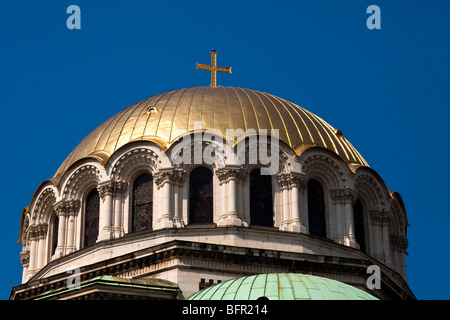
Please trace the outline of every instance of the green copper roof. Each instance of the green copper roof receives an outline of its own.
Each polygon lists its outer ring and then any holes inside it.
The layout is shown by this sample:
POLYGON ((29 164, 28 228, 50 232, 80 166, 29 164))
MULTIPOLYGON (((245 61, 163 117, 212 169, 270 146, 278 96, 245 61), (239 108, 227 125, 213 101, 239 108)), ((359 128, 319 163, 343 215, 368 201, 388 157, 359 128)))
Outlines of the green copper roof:
POLYGON ((341 282, 321 277, 303 274, 285 273, 278 273, 274 274, 263 274, 247 276, 229 280, 204 289, 188 297, 187 300, 255 300, 261 297, 265 297, 271 300, 378 300, 377 298, 359 289, 341 282))
POLYGON ((173 292, 178 292, 179 288, 178 285, 168 281, 159 279, 129 279, 111 276, 109 275, 100 275, 92 278, 81 282, 79 286, 74 286, 70 288, 66 286, 56 289, 52 289, 48 291, 42 293, 33 298, 36 300, 48 299, 61 294, 100 284, 105 285, 111 287, 119 287, 131 289, 138 289, 162 291, 173 292))

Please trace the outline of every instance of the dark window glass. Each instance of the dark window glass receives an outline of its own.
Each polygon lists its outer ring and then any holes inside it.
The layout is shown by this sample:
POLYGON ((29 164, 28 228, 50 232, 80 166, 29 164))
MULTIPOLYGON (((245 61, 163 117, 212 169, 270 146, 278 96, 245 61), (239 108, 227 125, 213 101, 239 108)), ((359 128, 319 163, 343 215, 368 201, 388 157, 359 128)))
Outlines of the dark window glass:
POLYGON ((365 236, 364 215, 363 206, 360 200, 361 199, 357 199, 355 203, 353 208, 354 220, 354 226, 355 238, 356 242, 360 245, 360 250, 364 252, 366 251, 365 236))
POLYGON ((326 228, 325 207, 324 192, 323 188, 319 182, 313 179, 310 179, 307 184, 308 204, 309 234, 319 236, 326 237, 326 228))
POLYGON ((52 232, 52 245, 51 254, 54 255, 57 247, 58 241, 58 236, 59 218, 54 211, 53 213, 52 232))
POLYGON ((100 201, 99 194, 97 189, 93 189, 88 195, 86 199, 85 212, 85 224, 84 243, 84 247, 90 246, 96 243, 98 237, 99 227, 99 213, 100 201))
POLYGON ((258 168, 252 171, 250 175, 250 221, 251 225, 255 225, 273 227, 274 223, 273 218, 273 209, 272 186, 272 180, 270 175, 261 175, 261 170, 258 168))
POLYGON ((136 232, 146 230, 152 230, 153 189, 153 179, 152 175, 148 174, 143 174, 136 179, 133 185, 133 195, 132 232, 136 232))
POLYGON ((190 175, 190 185, 189 224, 198 224, 213 223, 213 176, 211 171, 208 168, 200 167, 193 170, 190 175))

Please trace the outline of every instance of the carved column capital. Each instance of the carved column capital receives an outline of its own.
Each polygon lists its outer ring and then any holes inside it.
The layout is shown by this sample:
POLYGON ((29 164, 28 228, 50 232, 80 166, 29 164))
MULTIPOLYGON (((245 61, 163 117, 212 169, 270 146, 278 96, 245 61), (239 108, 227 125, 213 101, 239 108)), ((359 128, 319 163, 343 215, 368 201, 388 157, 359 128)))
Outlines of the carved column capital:
POLYGON ((183 183, 186 176, 186 171, 183 169, 174 169, 174 173, 173 180, 174 185, 181 186, 183 183))
POLYGON ((219 180, 219 184, 227 183, 230 179, 243 180, 245 180, 244 179, 246 175, 245 171, 240 167, 221 167, 216 170, 216 175, 219 180))
POLYGON ((46 236, 48 228, 48 224, 46 223, 42 223, 36 226, 36 236, 39 238, 44 238, 46 236))
POLYGON ((21 252, 20 254, 20 258, 22 265, 24 268, 29 266, 30 254, 30 252, 28 251, 24 252, 21 252))
POLYGON ((332 200, 335 204, 344 204, 349 203, 353 205, 354 205, 355 202, 357 198, 357 192, 347 187, 343 187, 345 188, 338 189, 334 189, 330 191, 331 196, 332 200))
POLYGON ((54 210, 59 218, 61 216, 65 216, 68 214, 67 211, 67 205, 66 200, 62 200, 54 204, 54 210))
POLYGON ((99 193, 100 198, 104 201, 106 196, 111 196, 113 192, 113 183, 112 181, 108 181, 108 182, 103 183, 98 186, 97 189, 99 193))
POLYGON ((369 216, 372 223, 376 225, 388 225, 390 221, 390 218, 388 212, 385 210, 370 210, 369 212, 369 216))
POLYGON ((287 179, 291 188, 295 186, 299 188, 300 191, 302 191, 306 189, 308 180, 304 174, 294 172, 290 172, 287 179))
POLYGON ((125 182, 119 181, 114 181, 113 184, 113 192, 115 196, 123 196, 125 193, 128 186, 129 185, 125 182))
POLYGON ((38 235, 38 229, 37 225, 33 225, 29 227, 29 239, 32 241, 37 239, 38 235))
POLYGON ((408 241, 406 237, 404 237, 396 235, 391 235, 390 238, 390 242, 392 249, 400 252, 405 253, 408 246, 408 241))
POLYGON ((66 203, 67 210, 69 215, 75 216, 77 213, 80 206, 80 201, 77 199, 69 199, 71 200, 67 200, 66 203))
POLYGON ((159 190, 165 183, 172 183, 174 180, 175 175, 173 169, 168 169, 170 170, 162 170, 158 172, 154 175, 154 180, 159 190))
POLYGON ((283 190, 288 189, 290 185, 288 173, 281 173, 277 175, 277 181, 279 185, 281 190, 283 190))

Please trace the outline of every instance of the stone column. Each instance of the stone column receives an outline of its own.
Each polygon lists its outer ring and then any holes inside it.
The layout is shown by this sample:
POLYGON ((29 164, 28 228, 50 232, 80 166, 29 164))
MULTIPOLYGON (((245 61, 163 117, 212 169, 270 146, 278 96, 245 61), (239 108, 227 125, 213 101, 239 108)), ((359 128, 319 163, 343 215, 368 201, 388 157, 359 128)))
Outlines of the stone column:
POLYGON ((44 266, 45 262, 45 258, 46 248, 45 243, 48 227, 47 223, 42 223, 36 226, 36 230, 37 242, 38 242, 37 247, 36 264, 35 262, 36 267, 36 271, 40 269, 44 266))
POLYGON ((20 257, 23 268, 22 279, 22 283, 26 282, 28 279, 28 274, 30 258, 30 252, 28 251, 24 252, 22 252, 20 253, 20 257))
POLYGON ((174 200, 173 221, 174 227, 179 228, 185 227, 184 226, 184 222, 182 217, 182 213, 181 188, 184 182, 185 176, 186 178, 186 174, 185 170, 180 169, 176 169, 174 172, 173 186, 174 190, 174 200))
POLYGON ((160 208, 160 217, 156 218, 155 229, 173 228, 174 226, 173 222, 172 199, 172 186, 174 178, 174 171, 171 167, 170 169, 164 169, 160 171, 155 175, 154 179, 158 189, 162 191, 162 208, 160 208))
POLYGON ((335 213, 335 232, 333 236, 333 240, 338 243, 356 248, 357 246, 354 233, 353 205, 357 198, 357 193, 353 190, 347 187, 340 189, 335 189, 331 190, 331 197, 334 205, 335 213))
POLYGON ((112 236, 112 199, 113 185, 111 181, 106 182, 101 184, 97 187, 101 199, 100 204, 99 229, 99 234, 97 242, 107 240, 111 240, 112 236))
POLYGON ((345 228, 344 229, 345 244, 352 247, 356 248, 357 246, 354 231, 354 225, 353 206, 357 198, 357 193, 353 190, 347 187, 343 188, 343 199, 345 216, 344 223, 345 228))
POLYGON ((28 275, 28 279, 32 277, 34 274, 36 270, 36 261, 37 251, 36 244, 37 238, 36 225, 35 227, 34 225, 30 227, 29 233, 30 245, 29 264, 28 275))
POLYGON ((390 238, 390 243, 392 250, 392 256, 396 263, 394 265, 394 260, 393 263, 394 267, 401 275, 406 281, 406 267, 405 258, 406 250, 408 245, 408 241, 406 237, 401 236, 397 235, 391 235, 390 238), (395 260, 394 258, 395 255, 395 260))
POLYGON ((389 267, 392 267, 392 261, 390 245, 389 228, 390 221, 390 217, 388 211, 384 210, 382 210, 382 225, 381 223, 382 240, 383 252, 385 264, 389 267))
MULTIPOLYGON (((216 170, 216 175, 219 180, 219 184, 223 187, 222 196, 222 201, 227 201, 228 206, 228 210, 222 213, 217 224, 220 226, 242 226, 242 218, 237 211, 237 198, 236 187, 237 183, 240 183, 244 176, 244 170, 239 166, 226 166, 216 170), (227 200, 223 198, 224 193, 228 194, 227 195, 227 200)), ((222 211, 226 208, 222 202, 222 211)))
POLYGON ((303 209, 303 205, 300 200, 301 194, 306 189, 307 183, 307 179, 303 174, 291 172, 289 176, 289 182, 291 190, 291 231, 296 232, 307 233, 307 231, 304 223, 305 221, 301 214, 303 209))
POLYGON ((290 229, 291 219, 290 205, 289 198, 289 185, 288 175, 290 174, 285 173, 281 173, 277 175, 277 181, 280 188, 282 208, 282 212, 280 221, 280 225, 279 229, 287 231, 290 229))
POLYGON ((57 246, 55 252, 51 260, 56 259, 62 257, 65 253, 65 241, 66 221, 66 217, 67 215, 66 204, 64 200, 55 204, 54 209, 58 217, 58 233, 57 246))
POLYGON ((382 229, 381 229, 383 221, 383 214, 381 210, 370 210, 369 215, 372 227, 373 233, 374 238, 373 251, 371 254, 374 258, 378 260, 383 262, 384 260, 383 250, 382 235, 382 229))
POLYGON ((76 248, 74 244, 75 242, 75 217, 77 216, 80 205, 80 204, 79 200, 75 199, 70 199, 72 200, 68 200, 66 204, 67 208, 68 215, 67 234, 67 242, 65 250, 65 253, 68 254, 76 250, 76 248))
POLYGON ((335 232, 333 238, 334 242, 341 244, 345 244, 344 220, 345 214, 343 200, 342 189, 335 189, 331 191, 331 197, 333 204, 334 208, 335 220, 335 232))
POLYGON ((113 212, 114 220, 112 230, 113 234, 113 238, 119 238, 123 236, 125 232, 124 233, 123 220, 123 200, 127 189, 127 185, 125 182, 115 181, 113 184, 113 212))

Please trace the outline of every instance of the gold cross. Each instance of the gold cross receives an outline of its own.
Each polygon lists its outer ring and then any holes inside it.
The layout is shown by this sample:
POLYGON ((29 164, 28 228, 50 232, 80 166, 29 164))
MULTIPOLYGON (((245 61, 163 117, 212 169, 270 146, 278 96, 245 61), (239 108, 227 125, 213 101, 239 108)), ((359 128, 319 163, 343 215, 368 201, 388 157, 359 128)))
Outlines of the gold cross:
POLYGON ((211 57, 211 65, 207 65, 196 63, 196 70, 200 69, 203 70, 207 70, 211 71, 211 87, 216 87, 217 83, 216 78, 216 71, 223 72, 225 72, 231 74, 231 67, 225 68, 227 67, 218 67, 217 64, 217 60, 216 55, 219 54, 217 53, 214 48, 211 53, 210 51, 211 57))

